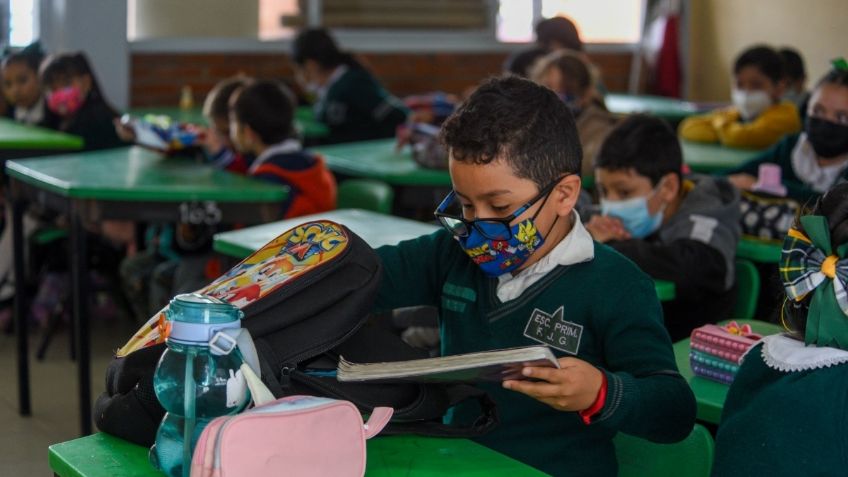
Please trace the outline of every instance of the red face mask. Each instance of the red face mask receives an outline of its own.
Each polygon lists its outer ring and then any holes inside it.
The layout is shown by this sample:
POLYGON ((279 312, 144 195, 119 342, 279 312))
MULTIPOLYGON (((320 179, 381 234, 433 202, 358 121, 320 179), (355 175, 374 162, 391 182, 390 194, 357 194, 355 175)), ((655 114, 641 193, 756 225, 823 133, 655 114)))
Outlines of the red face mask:
POLYGON ((79 110, 83 103, 83 99, 82 94, 79 88, 75 86, 69 86, 55 90, 48 94, 47 98, 47 105, 50 110, 61 116, 71 116, 79 110))

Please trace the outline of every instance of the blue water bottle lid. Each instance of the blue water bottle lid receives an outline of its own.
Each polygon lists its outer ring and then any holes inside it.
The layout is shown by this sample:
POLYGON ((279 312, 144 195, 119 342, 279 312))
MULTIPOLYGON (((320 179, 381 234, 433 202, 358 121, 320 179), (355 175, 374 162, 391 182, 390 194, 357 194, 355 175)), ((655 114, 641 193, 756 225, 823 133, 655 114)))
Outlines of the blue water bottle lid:
POLYGON ((222 330, 231 329, 237 329, 241 327, 240 321, 243 316, 243 312, 233 305, 227 302, 211 296, 194 293, 177 295, 171 302, 166 313, 167 318, 171 323, 171 328, 167 340, 180 344, 209 347, 211 339, 222 330))

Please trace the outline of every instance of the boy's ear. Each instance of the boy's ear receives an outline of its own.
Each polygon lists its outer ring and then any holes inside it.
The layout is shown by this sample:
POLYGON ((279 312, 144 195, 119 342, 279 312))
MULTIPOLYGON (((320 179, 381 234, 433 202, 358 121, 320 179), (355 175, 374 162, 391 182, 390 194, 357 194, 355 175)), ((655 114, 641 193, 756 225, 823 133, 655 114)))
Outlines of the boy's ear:
POLYGON ((579 198, 581 190, 581 180, 579 175, 575 174, 569 174, 561 179, 554 188, 549 199, 555 202, 557 215, 563 217, 567 217, 574 208, 579 198))
POLYGON ((785 78, 776 82, 775 85, 774 95, 777 101, 780 101, 788 86, 788 82, 785 78))
POLYGON ((669 203, 675 200, 680 194, 682 186, 681 178, 678 174, 672 173, 668 173, 662 177, 660 187, 658 191, 658 194, 665 203, 669 203))

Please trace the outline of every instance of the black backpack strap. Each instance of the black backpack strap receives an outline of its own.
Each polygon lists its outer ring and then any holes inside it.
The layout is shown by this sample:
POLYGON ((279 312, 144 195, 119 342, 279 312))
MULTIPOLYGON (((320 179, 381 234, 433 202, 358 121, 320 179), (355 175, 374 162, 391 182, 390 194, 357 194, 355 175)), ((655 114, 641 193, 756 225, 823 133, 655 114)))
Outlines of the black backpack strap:
POLYGON ((500 422, 495 401, 486 393, 482 390, 473 386, 464 384, 446 386, 452 407, 469 399, 476 399, 481 409, 481 414, 473 423, 467 426, 454 426, 435 421, 390 422, 381 433, 385 435, 413 434, 422 436, 439 437, 472 438, 484 435, 495 429, 500 422))

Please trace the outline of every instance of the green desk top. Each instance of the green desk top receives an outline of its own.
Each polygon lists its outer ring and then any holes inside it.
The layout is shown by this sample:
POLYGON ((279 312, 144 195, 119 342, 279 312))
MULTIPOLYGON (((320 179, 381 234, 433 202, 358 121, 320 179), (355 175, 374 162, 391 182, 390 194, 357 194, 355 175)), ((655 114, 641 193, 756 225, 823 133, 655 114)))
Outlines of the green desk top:
MULTIPOLYGON (((512 459, 466 439, 429 438, 406 436, 378 437, 368 441, 366 477, 416 477, 452 475, 471 476, 544 476, 545 474, 512 459)), ((164 477, 148 463, 148 449, 103 433, 99 433, 70 441, 52 445, 48 449, 49 466, 58 477, 164 477)))
POLYGON ((780 259, 782 248, 782 244, 778 243, 769 243, 755 240, 743 237, 739 242, 737 247, 736 256, 740 258, 745 258, 756 262, 765 263, 778 263, 780 259))
POLYGON ((346 175, 380 180, 395 186, 420 186, 451 187, 451 180, 448 171, 423 168, 413 161, 408 148, 399 152, 395 150, 395 139, 381 139, 377 140, 322 146, 312 148, 324 156, 330 169, 337 173, 346 175))
POLYGON ((669 301, 674 299, 676 295, 676 289, 674 283, 669 281, 661 280, 654 280, 655 284, 655 288, 660 301, 669 301))
POLYGON ((621 114, 646 113, 675 122, 679 121, 689 116, 701 113, 704 109, 695 103, 665 97, 645 95, 636 95, 611 93, 604 96, 604 101, 610 112, 621 114))
POLYGON ((757 156, 762 151, 753 149, 742 149, 725 147, 719 144, 714 144, 700 143, 681 140, 682 153, 684 162, 689 165, 692 170, 697 172, 710 173, 718 172, 733 167, 737 166, 757 156))
POLYGON ((164 157, 155 152, 139 147, 130 147, 93 152, 52 156, 44 158, 8 161, 6 167, 8 176, 65 197, 87 199, 141 201, 181 201, 212 200, 222 202, 269 202, 282 201, 288 192, 286 188, 247 177, 217 170, 210 166, 197 164, 186 158, 164 157))
MULTIPOLYGON (((133 108, 128 112, 134 116, 142 116, 146 114, 163 115, 168 116, 180 122, 196 124, 206 124, 206 120, 204 117, 200 108, 194 108, 186 110, 175 107, 145 107, 143 108, 133 108)), ((329 134, 329 130, 326 125, 317 121, 311 108, 306 106, 296 108, 295 115, 296 127, 298 127, 306 138, 318 138, 325 137, 329 134)))
POLYGON ((48 129, 24 125, 7 118, 0 118, 0 150, 8 149, 59 150, 77 150, 83 148, 83 138, 48 129))
MULTIPOLYGON (((673 344, 673 348, 676 362, 681 375, 687 380, 695 396, 697 405, 697 419, 715 424, 719 423, 724 403, 729 389, 728 385, 696 376, 691 369, 689 362, 690 341, 688 338, 673 344)), ((784 331, 782 327, 770 323, 754 320, 736 320, 740 324, 750 324, 754 332, 764 335, 776 334, 784 331)))
POLYGON ((214 248, 217 252, 240 259, 246 257, 283 232, 305 222, 322 219, 330 220, 347 226, 373 248, 385 245, 393 245, 405 240, 438 231, 439 226, 370 211, 355 209, 341 209, 313 215, 294 218, 217 234, 214 238, 214 248))

